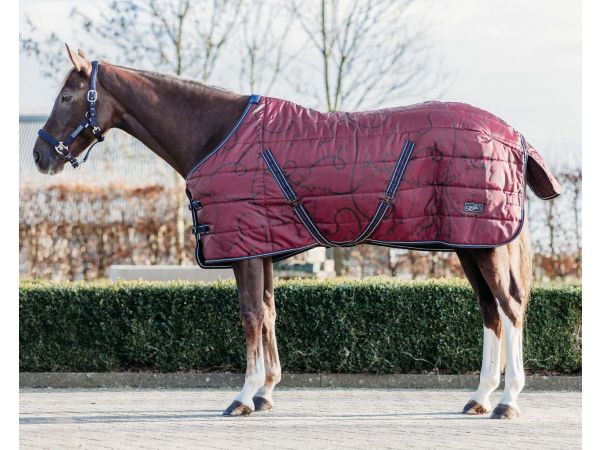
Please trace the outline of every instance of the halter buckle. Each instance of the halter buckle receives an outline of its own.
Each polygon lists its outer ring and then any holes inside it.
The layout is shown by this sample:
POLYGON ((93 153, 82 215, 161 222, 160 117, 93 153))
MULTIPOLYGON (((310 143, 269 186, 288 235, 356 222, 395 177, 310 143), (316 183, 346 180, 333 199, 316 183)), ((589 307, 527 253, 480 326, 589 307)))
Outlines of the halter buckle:
POLYGON ((68 153, 68 146, 64 145, 64 144, 61 140, 54 148, 56 152, 62 156, 65 156, 65 153, 62 152, 65 151, 68 153))
POLYGON ((95 90, 88 90, 87 95, 87 101, 91 103, 93 103, 97 101, 97 91, 95 90))

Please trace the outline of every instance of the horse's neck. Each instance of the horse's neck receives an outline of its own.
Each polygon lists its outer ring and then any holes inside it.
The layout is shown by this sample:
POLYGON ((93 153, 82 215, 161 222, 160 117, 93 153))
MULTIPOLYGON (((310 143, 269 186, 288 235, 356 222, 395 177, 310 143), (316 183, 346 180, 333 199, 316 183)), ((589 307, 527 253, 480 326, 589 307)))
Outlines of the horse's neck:
POLYGON ((146 72, 132 70, 110 65, 106 65, 102 71, 100 81, 117 103, 115 118, 113 126, 122 129, 143 143, 168 163, 180 174, 185 177, 197 162, 225 137, 243 111, 248 101, 248 97, 172 77, 168 77, 146 72))

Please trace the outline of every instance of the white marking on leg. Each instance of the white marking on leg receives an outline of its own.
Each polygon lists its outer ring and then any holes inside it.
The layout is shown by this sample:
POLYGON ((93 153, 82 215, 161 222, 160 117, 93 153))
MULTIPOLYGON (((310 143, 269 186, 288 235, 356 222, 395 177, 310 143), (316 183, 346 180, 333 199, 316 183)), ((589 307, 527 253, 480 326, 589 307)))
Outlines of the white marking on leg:
POLYGON ((486 409, 491 411, 492 407, 490 400, 491 393, 498 387, 500 380, 500 369, 501 341, 494 331, 484 326, 484 338, 482 363, 480 375, 480 380, 478 388, 471 398, 476 401, 486 409))
POLYGON ((272 393, 276 385, 280 382, 281 378, 281 370, 280 366, 273 369, 273 373, 271 375, 273 376, 273 380, 269 383, 265 383, 258 391, 255 395, 263 398, 267 400, 273 405, 272 393))
POLYGON ((272 393, 275 386, 281 381, 281 368, 278 353, 275 326, 275 313, 274 304, 272 304, 272 294, 266 289, 264 296, 271 305, 267 312, 263 326, 266 328, 266 332, 263 336, 263 347, 265 355, 265 365, 266 373, 264 385, 260 388, 256 395, 265 399, 273 405, 272 393))
POLYGON ((265 382, 265 370, 262 340, 258 345, 258 357, 251 373, 247 371, 245 377, 245 382, 243 387, 239 394, 233 399, 240 402, 254 410, 253 398, 257 392, 265 382))
POLYGON ((512 322, 499 307, 498 309, 503 323, 506 342, 506 363, 505 386, 503 395, 499 404, 505 404, 517 409, 518 412, 517 398, 525 383, 525 376, 522 353, 522 342, 523 332, 522 327, 516 327, 512 322))

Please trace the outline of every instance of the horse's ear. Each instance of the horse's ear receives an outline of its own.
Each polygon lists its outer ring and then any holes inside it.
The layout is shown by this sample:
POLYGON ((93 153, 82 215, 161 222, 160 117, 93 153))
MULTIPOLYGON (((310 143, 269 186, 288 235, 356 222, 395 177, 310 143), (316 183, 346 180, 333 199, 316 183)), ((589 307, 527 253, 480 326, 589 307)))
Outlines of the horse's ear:
POLYGON ((76 70, 82 74, 90 76, 91 72, 91 62, 86 59, 82 51, 80 49, 78 53, 74 53, 66 43, 65 44, 66 48, 70 59, 72 63, 76 70))

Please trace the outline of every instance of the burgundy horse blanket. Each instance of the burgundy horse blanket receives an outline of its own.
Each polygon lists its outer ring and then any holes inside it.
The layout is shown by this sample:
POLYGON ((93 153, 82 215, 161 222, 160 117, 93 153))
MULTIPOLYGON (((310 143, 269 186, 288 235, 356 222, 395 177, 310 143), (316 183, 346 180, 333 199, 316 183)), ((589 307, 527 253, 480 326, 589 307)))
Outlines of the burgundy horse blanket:
POLYGON ((537 151, 514 129, 492 114, 466 104, 434 102, 367 112, 345 112, 321 113, 284 100, 253 95, 240 118, 225 140, 196 165, 186 178, 195 235, 197 239, 196 258, 201 267, 229 267, 236 260, 266 256, 279 260, 317 246, 349 246, 365 243, 402 248, 429 250, 453 250, 459 248, 488 248, 507 244, 519 234, 524 220, 526 182, 538 197, 548 199, 560 194, 560 186, 537 151))

